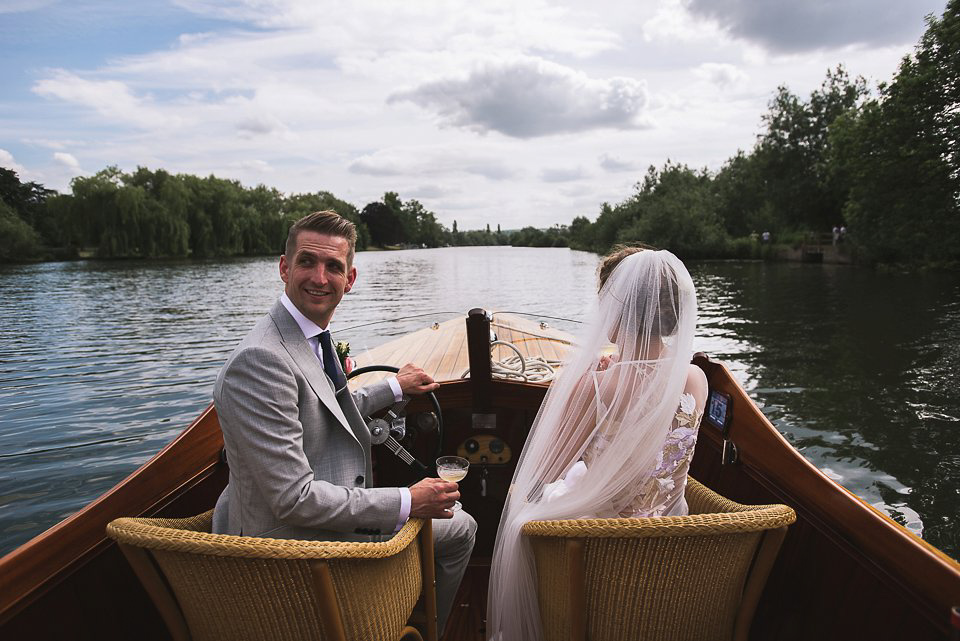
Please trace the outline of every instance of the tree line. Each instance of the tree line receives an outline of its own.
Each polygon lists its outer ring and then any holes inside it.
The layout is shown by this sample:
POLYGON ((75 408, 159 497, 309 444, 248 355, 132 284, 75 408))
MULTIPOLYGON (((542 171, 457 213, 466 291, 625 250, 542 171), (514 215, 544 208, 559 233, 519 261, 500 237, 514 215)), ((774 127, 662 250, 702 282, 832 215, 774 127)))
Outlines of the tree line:
POLYGON ((761 256, 773 252, 773 245, 758 242, 764 231, 777 243, 802 243, 804 238, 843 225, 858 260, 871 263, 908 263, 954 267, 960 265, 960 64, 960 0, 949 0, 942 18, 928 17, 927 29, 912 54, 903 59, 892 81, 870 90, 863 78, 851 78, 842 66, 828 71, 822 85, 804 100, 784 86, 778 88, 762 118, 762 131, 750 151, 739 151, 716 172, 667 161, 660 167, 650 167, 628 198, 616 204, 603 203, 595 220, 579 215, 569 225, 501 231, 447 228, 416 199, 404 201, 393 191, 360 209, 326 191, 287 195, 263 185, 247 189, 237 181, 138 168, 129 174, 111 166, 92 176, 73 179, 70 194, 60 194, 34 182, 21 182, 13 170, 0 168, 0 261, 77 257, 209 257, 279 253, 290 223, 309 212, 332 208, 358 226, 358 249, 395 246, 504 245, 575 248, 603 253, 616 243, 642 242, 669 249, 685 258, 761 256))
POLYGON ((567 246, 557 228, 547 232, 530 227, 517 232, 487 229, 460 231, 455 220, 451 229, 440 223, 434 214, 413 198, 404 202, 396 192, 386 192, 380 201, 369 203, 362 210, 326 191, 287 195, 263 185, 248 189, 236 181, 209 176, 205 178, 140 167, 129 173, 111 166, 91 176, 72 179, 70 194, 60 194, 35 182, 21 182, 15 171, 0 167, 0 261, 88 257, 108 258, 215 257, 274 254, 283 250, 288 228, 297 219, 316 210, 334 210, 357 225, 357 250, 390 247, 423 247, 522 244, 540 246, 567 246))

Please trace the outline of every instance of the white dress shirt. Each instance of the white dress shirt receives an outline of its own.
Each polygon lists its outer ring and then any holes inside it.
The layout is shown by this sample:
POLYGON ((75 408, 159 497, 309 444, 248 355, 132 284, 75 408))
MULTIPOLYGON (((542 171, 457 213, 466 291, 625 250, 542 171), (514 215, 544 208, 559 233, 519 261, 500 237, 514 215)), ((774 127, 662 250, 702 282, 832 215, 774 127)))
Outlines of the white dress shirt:
MULTIPOLYGON (((299 326, 312 350, 317 355, 322 367, 323 363, 322 349, 319 344, 319 335, 329 329, 320 327, 300 312, 285 293, 281 294, 280 301, 299 326)), ((397 525, 395 531, 401 529, 408 519, 411 508, 411 495, 408 487, 399 487, 401 502, 397 525)), ((400 402, 403 398, 402 390, 396 377, 388 377, 388 382, 394 394, 395 402, 400 402)))

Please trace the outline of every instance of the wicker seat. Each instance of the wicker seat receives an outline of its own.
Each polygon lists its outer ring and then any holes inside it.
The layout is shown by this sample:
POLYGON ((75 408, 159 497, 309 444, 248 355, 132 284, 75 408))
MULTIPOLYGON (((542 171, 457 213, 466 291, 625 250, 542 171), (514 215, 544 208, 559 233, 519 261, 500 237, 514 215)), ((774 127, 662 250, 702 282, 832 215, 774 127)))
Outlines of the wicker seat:
POLYGON ((534 550, 538 577, 538 599, 546 640, 661 640, 746 641, 754 611, 789 524, 796 520, 796 512, 784 505, 746 506, 728 500, 690 478, 685 494, 690 510, 690 516, 534 521, 522 526, 534 550))
MULTIPOLYGON (((115 539, 164 618, 176 641, 235 640, 376 640, 421 639, 419 632, 406 623, 422 591, 427 621, 436 621, 432 534, 430 522, 412 518, 389 542, 365 543, 286 540, 210 534, 212 512, 185 519, 120 518, 107 525, 107 535, 115 539)), ((427 626, 427 641, 436 641, 435 626, 427 626)))

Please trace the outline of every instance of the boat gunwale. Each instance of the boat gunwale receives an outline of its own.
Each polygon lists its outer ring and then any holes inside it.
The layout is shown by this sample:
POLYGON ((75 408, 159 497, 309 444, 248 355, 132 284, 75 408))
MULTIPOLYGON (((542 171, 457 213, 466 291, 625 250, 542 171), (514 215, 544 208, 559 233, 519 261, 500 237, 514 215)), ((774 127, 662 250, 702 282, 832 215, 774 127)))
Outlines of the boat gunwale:
MULTIPOLYGON (((707 371, 710 387, 731 394, 735 413, 741 413, 732 423, 730 439, 736 443, 740 457, 740 464, 750 477, 767 491, 797 511, 799 519, 806 520, 815 529, 836 543, 842 544, 846 553, 855 555, 879 577, 886 577, 911 596, 937 626, 946 630, 950 609, 957 604, 950 601, 950 595, 960 594, 960 563, 911 532, 880 510, 870 505, 821 471, 795 448, 766 417, 723 363, 699 353, 693 361, 707 371), (746 410, 750 414, 745 419, 742 414, 746 410)), ((702 425, 698 439, 707 438, 716 450, 722 450, 722 435, 709 425, 702 425)))

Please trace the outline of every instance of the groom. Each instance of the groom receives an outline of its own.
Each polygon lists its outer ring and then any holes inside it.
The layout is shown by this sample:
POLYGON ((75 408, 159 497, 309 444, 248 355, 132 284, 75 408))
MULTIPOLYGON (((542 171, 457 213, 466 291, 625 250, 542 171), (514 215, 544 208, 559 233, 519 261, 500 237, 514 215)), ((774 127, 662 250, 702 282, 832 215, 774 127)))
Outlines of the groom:
POLYGON ((473 547, 476 523, 466 512, 449 510, 459 496, 457 484, 430 477, 410 487, 372 488, 371 437, 361 417, 412 394, 423 394, 439 387, 427 373, 409 363, 393 378, 350 393, 327 328, 342 297, 354 284, 358 273, 352 263, 356 239, 355 225, 333 211, 310 213, 292 225, 278 266, 285 292, 229 356, 215 383, 214 400, 222 429, 230 471, 229 482, 214 512, 214 532, 259 537, 324 540, 370 540, 379 534, 385 538, 402 527, 409 517, 437 519, 433 523, 437 589, 438 631, 441 635, 473 547))

